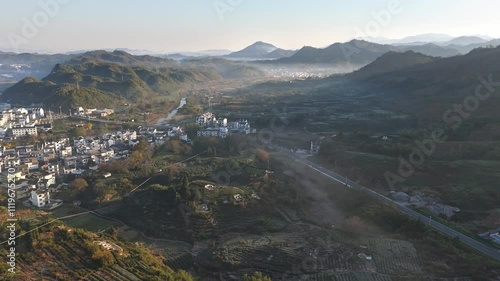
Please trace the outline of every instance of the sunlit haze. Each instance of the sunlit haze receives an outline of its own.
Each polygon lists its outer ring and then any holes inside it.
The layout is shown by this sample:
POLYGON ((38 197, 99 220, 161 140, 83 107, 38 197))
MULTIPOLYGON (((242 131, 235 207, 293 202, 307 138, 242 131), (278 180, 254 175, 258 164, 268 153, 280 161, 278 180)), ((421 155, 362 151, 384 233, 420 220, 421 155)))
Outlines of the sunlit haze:
POLYGON ((162 53, 216 49, 238 50, 256 41, 265 41, 285 49, 296 49, 306 46, 324 47, 333 43, 347 41, 360 35, 358 31, 365 31, 368 25, 375 20, 378 12, 384 10, 393 2, 397 2, 399 13, 391 14, 389 23, 374 32, 374 37, 397 38, 425 33, 439 33, 453 36, 470 35, 485 35, 497 38, 500 34, 499 2, 495 0, 453 0, 433 1, 429 0, 413 1, 366 0, 358 1, 319 0, 313 1, 291 0, 195 0, 145 1, 115 0, 106 1, 90 0, 61 0, 56 12, 45 22, 43 16, 36 19, 45 4, 56 0, 4 1, 2 6, 0 32, 0 50, 31 50, 53 52, 113 48, 143 49, 162 53), (15 47, 12 38, 16 35, 21 36, 27 20, 32 23, 37 20, 41 21, 36 36, 15 47))

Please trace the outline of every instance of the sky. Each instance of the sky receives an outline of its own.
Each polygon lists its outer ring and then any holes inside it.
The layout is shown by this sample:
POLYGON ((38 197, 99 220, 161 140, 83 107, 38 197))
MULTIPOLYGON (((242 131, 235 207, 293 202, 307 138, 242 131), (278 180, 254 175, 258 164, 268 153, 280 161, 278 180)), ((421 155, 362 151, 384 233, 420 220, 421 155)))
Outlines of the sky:
POLYGON ((286 49, 298 49, 304 46, 324 47, 336 42, 343 42, 359 37, 401 38, 424 33, 442 33, 454 36, 469 35, 486 35, 500 39, 500 19, 498 15, 500 0, 358 0, 354 1, 322 0, 132 0, 0 0, 0 50, 18 51, 66 52, 70 51, 115 48, 142 49, 162 53, 182 52, 215 49, 238 50, 257 41, 264 41, 286 49))

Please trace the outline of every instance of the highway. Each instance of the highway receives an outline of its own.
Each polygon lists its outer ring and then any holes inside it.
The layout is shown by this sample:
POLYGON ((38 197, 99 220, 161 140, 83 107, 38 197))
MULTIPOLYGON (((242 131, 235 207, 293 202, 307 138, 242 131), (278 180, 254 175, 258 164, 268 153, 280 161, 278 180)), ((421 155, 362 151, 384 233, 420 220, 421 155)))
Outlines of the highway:
POLYGON ((441 223, 419 213, 383 195, 363 186, 344 177, 315 163, 297 155, 289 149, 272 144, 268 144, 268 147, 275 150, 316 171, 346 186, 346 187, 364 191, 368 193, 383 203, 394 207, 411 218, 424 222, 429 226, 440 232, 455 238, 457 238, 464 243, 482 253, 500 262, 500 250, 476 240, 441 223))

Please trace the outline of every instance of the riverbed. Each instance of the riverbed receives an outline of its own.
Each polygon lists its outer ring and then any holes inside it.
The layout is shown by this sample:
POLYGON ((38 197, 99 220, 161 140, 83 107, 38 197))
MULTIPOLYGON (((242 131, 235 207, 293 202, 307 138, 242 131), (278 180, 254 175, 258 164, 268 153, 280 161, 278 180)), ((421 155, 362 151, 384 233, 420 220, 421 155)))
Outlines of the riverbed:
POLYGON ((166 117, 161 118, 158 120, 156 125, 161 125, 166 122, 172 120, 175 115, 177 114, 179 109, 183 108, 186 104, 186 98, 182 98, 180 101, 179 106, 175 109, 170 112, 166 117))

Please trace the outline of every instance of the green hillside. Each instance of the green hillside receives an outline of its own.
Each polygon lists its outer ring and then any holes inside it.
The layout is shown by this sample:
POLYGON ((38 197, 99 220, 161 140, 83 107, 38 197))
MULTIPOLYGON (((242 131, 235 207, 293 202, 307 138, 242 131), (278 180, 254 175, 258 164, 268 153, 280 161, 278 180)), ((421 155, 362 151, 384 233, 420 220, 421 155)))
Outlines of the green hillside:
POLYGON ((263 77, 265 73, 254 67, 221 59, 202 59, 186 62, 181 65, 172 60, 148 56, 134 56, 124 52, 118 51, 111 53, 103 51, 96 51, 87 53, 75 58, 66 64, 56 64, 48 76, 41 80, 31 77, 26 78, 9 88, 5 90, 0 100, 12 103, 25 105, 34 103, 67 108, 76 106, 95 107, 113 107, 124 102, 135 102, 176 95, 180 89, 203 82, 232 79, 263 77))
POLYGON ((146 67, 130 67, 117 64, 97 62, 91 62, 77 65, 56 65, 50 74, 41 80, 31 77, 26 78, 5 91, 0 99, 16 104, 42 103, 46 105, 53 105, 67 107, 83 106, 92 107, 112 107, 123 101, 135 102, 156 97, 173 95, 184 86, 212 79, 219 79, 216 75, 184 70, 178 71, 167 69, 154 70, 146 67))

